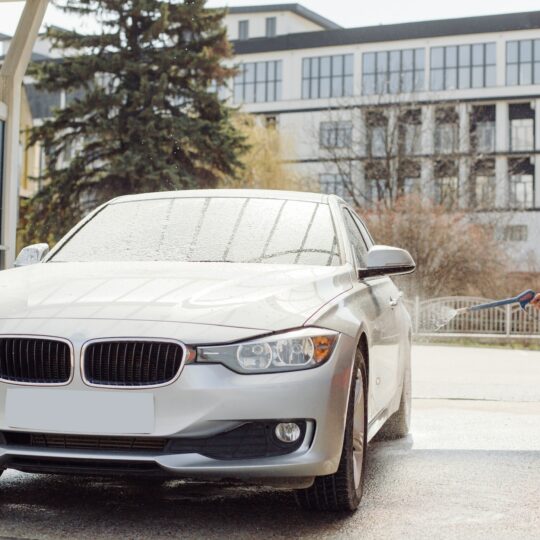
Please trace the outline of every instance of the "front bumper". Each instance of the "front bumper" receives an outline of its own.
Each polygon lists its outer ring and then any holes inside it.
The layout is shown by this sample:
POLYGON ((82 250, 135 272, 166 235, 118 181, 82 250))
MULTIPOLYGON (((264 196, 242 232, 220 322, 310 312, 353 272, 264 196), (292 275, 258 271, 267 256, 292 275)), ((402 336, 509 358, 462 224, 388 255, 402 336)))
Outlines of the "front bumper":
MULTIPOLYGON (((0 467, 25 469, 20 463, 37 463, 41 469, 57 472, 58 465, 63 463, 90 470, 94 464, 96 469, 124 469, 127 464, 152 466, 172 476, 215 479, 237 479, 256 482, 274 479, 296 479, 300 484, 303 479, 334 473, 338 467, 341 453, 352 362, 355 348, 354 340, 346 335, 341 335, 330 360, 321 367, 304 371, 258 375, 243 375, 235 373, 220 365, 187 365, 175 383, 160 388, 120 391, 153 393, 155 417, 154 431, 144 435, 150 437, 183 438, 206 437, 227 431, 245 422, 296 419, 306 420, 308 428, 302 445, 291 453, 279 456, 244 459, 215 459, 196 453, 177 453, 86 450, 8 445, 0 445, 0 467)), ((107 390, 86 386, 76 368, 73 380, 60 390, 76 390, 88 392, 102 392, 107 390)), ((20 431, 7 424, 3 407, 7 388, 14 386, 0 382, 0 431, 20 431)), ((67 434, 90 435, 84 432, 63 431, 67 434)), ((80 365, 80 359, 75 352, 75 366, 80 365)), ((80 344, 73 342, 75 351, 80 350, 80 344)))

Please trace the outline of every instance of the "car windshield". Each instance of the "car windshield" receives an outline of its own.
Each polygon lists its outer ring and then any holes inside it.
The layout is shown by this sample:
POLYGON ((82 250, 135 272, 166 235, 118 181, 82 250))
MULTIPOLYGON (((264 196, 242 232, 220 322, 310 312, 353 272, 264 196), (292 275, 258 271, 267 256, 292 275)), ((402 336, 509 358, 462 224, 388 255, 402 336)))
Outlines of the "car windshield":
POLYGON ((296 264, 329 266, 340 264, 339 250, 330 210, 327 204, 294 200, 230 197, 189 198, 185 197, 121 202, 107 205, 71 237, 52 258, 51 262, 148 261, 215 262, 296 264))

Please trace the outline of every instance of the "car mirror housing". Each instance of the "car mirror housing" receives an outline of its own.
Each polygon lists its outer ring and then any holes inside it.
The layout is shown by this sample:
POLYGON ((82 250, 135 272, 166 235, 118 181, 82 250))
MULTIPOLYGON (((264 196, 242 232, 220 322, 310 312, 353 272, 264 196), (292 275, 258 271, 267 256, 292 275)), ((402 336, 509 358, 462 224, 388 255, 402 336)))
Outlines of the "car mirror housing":
POLYGON ((49 245, 46 243, 41 243, 37 244, 34 244, 23 248, 15 260, 14 267, 19 267, 26 266, 39 263, 45 258, 49 251, 49 245))
POLYGON ((370 277, 407 274, 414 272, 416 265, 408 251, 394 247, 379 245, 375 245, 369 251, 367 257, 367 263, 366 267, 359 270, 359 279, 364 279, 370 277))

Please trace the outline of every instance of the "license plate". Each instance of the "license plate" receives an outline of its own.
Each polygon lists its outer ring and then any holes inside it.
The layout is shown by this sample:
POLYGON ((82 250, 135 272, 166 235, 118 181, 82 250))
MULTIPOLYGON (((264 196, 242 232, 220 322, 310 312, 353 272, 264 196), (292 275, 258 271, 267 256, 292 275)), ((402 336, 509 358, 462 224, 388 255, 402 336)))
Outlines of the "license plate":
POLYGON ((154 432, 154 397, 152 393, 140 393, 60 390, 56 389, 17 389, 9 388, 7 391, 5 409, 6 422, 9 427, 37 431, 49 431, 65 433, 130 434, 149 434, 154 432))

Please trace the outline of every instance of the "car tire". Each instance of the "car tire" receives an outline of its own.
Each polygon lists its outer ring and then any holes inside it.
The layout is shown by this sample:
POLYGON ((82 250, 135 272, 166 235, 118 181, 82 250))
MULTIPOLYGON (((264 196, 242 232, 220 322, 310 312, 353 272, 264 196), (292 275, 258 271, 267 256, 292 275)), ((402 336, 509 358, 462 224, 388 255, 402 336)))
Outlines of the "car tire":
POLYGON ((296 501, 301 508, 309 510, 332 511, 346 511, 351 512, 357 509, 362 498, 367 454, 367 380, 365 362, 361 350, 357 349, 350 390, 342 452, 338 469, 335 474, 324 476, 316 477, 312 486, 306 489, 300 489, 295 492, 296 501))
POLYGON ((409 355, 405 368, 400 405, 398 410, 388 419, 379 432, 376 437, 376 441, 385 440, 393 440, 406 437, 410 431, 411 409, 411 372, 410 357, 409 355))

